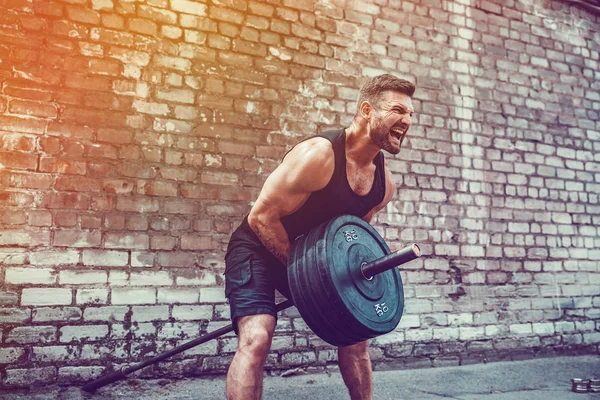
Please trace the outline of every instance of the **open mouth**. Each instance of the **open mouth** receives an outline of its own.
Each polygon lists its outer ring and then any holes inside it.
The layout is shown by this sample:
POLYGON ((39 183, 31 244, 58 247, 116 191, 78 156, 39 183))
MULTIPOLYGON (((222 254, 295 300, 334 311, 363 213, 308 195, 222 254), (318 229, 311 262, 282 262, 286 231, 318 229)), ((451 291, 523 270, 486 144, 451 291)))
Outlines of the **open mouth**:
POLYGON ((406 133, 406 129, 400 128, 394 128, 390 130, 390 134, 396 139, 400 142, 401 142, 403 138, 406 133))

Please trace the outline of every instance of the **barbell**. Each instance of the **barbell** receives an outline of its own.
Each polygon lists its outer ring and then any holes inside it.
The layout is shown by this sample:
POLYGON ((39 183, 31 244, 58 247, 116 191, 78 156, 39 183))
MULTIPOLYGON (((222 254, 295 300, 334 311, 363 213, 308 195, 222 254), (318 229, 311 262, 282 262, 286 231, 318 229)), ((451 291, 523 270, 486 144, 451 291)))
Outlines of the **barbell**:
MULTIPOLYGON (((295 305, 303 319, 316 335, 328 343, 337 346, 346 346, 393 331, 399 323, 403 312, 404 296, 401 277, 396 267, 420 256, 419 246, 413 244, 393 253, 375 229, 365 221, 355 216, 342 215, 318 226, 305 235, 296 238, 291 248, 287 271, 291 298, 276 305, 278 312, 295 305)), ((91 392, 110 383, 124 379, 130 374, 145 367, 156 363, 232 331, 234 326, 228 325, 142 362, 116 370, 83 386, 84 391, 91 392)))

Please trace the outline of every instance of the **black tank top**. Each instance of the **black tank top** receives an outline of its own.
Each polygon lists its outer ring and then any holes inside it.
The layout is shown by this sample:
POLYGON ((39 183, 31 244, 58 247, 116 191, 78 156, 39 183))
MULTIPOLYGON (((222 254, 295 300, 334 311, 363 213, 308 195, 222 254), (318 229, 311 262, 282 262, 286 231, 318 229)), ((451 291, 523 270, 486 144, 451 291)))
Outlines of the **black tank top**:
MULTIPOLYGON (((324 132, 309 138, 322 137, 327 139, 332 143, 335 159, 335 168, 331 179, 323 189, 312 193, 304 204, 296 212, 282 218, 282 222, 286 230, 291 244, 299 236, 306 233, 318 225, 343 214, 350 214, 361 218, 383 201, 385 194, 385 175, 384 156, 382 152, 378 153, 374 160, 376 168, 373 184, 369 192, 365 195, 358 195, 351 188, 346 175, 345 129, 324 132)), ((233 235, 246 234, 246 240, 257 241, 257 245, 262 243, 250 228, 246 217, 233 235)))
POLYGON ((350 214, 362 218, 373 208, 383 201, 385 193, 385 179, 384 156, 380 151, 374 161, 376 168, 373 184, 369 192, 365 195, 358 195, 351 188, 346 175, 345 129, 324 132, 315 136, 326 138, 332 143, 335 160, 335 166, 333 176, 327 185, 319 191, 312 193, 307 200, 297 211, 290 215, 282 218, 282 222, 287 232, 291 243, 298 236, 306 233, 316 226, 342 214, 350 214))

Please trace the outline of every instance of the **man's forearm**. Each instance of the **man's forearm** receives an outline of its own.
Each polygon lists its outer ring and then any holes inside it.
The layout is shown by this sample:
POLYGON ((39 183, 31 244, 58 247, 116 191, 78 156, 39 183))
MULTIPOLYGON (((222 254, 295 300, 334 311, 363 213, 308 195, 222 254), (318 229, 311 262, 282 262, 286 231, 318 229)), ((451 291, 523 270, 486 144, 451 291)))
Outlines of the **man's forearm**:
POLYGON ((285 265, 287 265, 290 245, 289 239, 286 231, 280 220, 270 221, 267 223, 262 222, 259 220, 255 220, 250 225, 251 228, 267 249, 278 259, 285 265))

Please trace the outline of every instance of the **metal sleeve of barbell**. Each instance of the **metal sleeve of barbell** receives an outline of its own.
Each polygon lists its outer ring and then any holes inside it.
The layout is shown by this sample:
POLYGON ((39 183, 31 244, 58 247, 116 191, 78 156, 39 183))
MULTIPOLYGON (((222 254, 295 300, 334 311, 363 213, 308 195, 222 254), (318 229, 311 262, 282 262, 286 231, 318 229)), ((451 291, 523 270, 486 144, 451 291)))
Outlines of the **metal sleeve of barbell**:
POLYGON ((361 268, 362 273, 365 278, 369 279, 378 274, 420 257, 420 251, 419 246, 413 243, 407 247, 368 263, 364 264, 361 268))
MULTIPOLYGON (((226 326, 211 332, 203 336, 185 343, 170 350, 136 364, 122 368, 99 378, 83 386, 82 389, 87 392, 92 392, 99 388, 111 383, 124 379, 130 374, 141 369, 164 360, 189 349, 209 341, 232 331, 234 325, 230 324, 226 326)), ((276 308, 278 312, 291 307, 294 305, 292 300, 286 300, 277 304, 276 308)))

